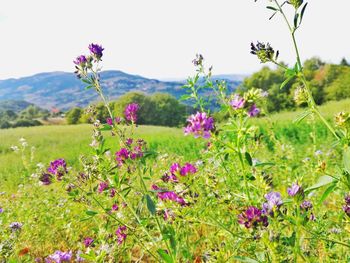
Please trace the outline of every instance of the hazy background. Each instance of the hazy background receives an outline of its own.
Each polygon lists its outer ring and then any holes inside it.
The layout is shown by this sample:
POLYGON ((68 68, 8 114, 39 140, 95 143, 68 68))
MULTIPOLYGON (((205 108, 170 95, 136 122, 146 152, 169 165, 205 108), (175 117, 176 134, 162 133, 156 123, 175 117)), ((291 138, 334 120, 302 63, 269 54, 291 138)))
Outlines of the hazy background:
MULTIPOLYGON (((115 0, 102 0, 98 1, 84 0, 1 0, 0 19, 1 50, 0 65, 0 79, 29 75, 41 72, 56 71, 73 71, 72 60, 78 55, 87 51, 88 44, 92 42, 102 44, 106 50, 103 61, 104 69, 118 69, 130 73, 159 79, 174 78, 183 78, 194 73, 191 61, 197 52, 202 53, 210 64, 214 65, 214 74, 232 73, 245 74, 258 70, 261 66, 255 57, 249 55, 249 45, 252 40, 268 41, 281 53, 280 58, 289 63, 294 62, 294 55, 291 51, 291 42, 285 25, 280 17, 269 22, 271 11, 264 8, 269 1, 261 0, 256 3, 252 0, 115 0)), ((342 57, 350 58, 350 37, 348 33, 350 0, 310 0, 303 27, 297 36, 301 44, 301 56, 305 59, 316 55, 329 62, 338 63, 342 57)))

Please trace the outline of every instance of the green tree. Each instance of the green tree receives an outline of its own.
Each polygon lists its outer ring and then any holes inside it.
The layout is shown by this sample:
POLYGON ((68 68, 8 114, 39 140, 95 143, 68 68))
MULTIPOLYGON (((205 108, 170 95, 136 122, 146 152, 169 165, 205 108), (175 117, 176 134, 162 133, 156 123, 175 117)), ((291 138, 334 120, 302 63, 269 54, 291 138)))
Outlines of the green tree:
POLYGON ((83 112, 82 108, 76 107, 72 109, 66 114, 66 119, 68 124, 76 124, 79 122, 79 118, 80 119, 83 112))

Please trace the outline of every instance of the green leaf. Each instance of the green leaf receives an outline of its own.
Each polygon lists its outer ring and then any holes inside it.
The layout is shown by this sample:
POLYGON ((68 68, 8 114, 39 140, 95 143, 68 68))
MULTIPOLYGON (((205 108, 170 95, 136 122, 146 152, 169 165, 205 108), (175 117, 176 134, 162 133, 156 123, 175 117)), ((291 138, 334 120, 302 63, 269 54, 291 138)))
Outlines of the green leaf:
POLYGON ((92 85, 88 85, 90 86, 86 86, 85 89, 86 90, 90 89, 94 86, 92 85))
POLYGON ((269 162, 266 162, 262 163, 258 163, 253 166, 255 167, 257 167, 262 166, 260 167, 267 166, 274 166, 275 164, 276 163, 269 162))
POLYGON ((297 12, 294 17, 294 28, 296 29, 298 26, 298 21, 299 15, 297 12))
POLYGON ((328 195, 332 193, 333 191, 337 186, 337 185, 338 184, 334 183, 328 187, 325 191, 321 197, 319 201, 321 204, 328 196, 328 195))
POLYGON ((343 157, 343 164, 346 171, 346 172, 350 174, 350 147, 348 147, 344 150, 343 157))
POLYGON ((152 199, 147 193, 145 196, 147 204, 147 207, 151 214, 154 215, 156 214, 156 208, 155 204, 152 199))
POLYGON ((299 27, 302 22, 305 11, 308 4, 307 2, 303 7, 301 11, 300 20, 299 25, 299 27))
POLYGON ((317 189, 324 186, 328 185, 332 183, 334 183, 335 179, 332 177, 325 175, 326 176, 322 176, 318 179, 317 183, 306 189, 305 188, 305 192, 309 192, 317 189))
POLYGON ((274 11, 278 11, 279 9, 272 6, 267 6, 266 8, 274 11))
POLYGON ((104 124, 103 127, 99 128, 99 131, 107 131, 112 130, 112 126, 108 125, 109 124, 104 124))
POLYGON ((290 76, 281 84, 280 89, 282 89, 293 79, 295 75, 291 75, 293 76, 290 76))
POLYGON ((188 94, 186 94, 182 95, 179 99, 181 101, 187 100, 191 98, 192 98, 192 96, 188 94))
POLYGON ((251 263, 260 263, 254 259, 244 256, 235 256, 234 259, 240 262, 251 263))
POLYGON ((309 111, 306 111, 299 115, 295 121, 294 119, 294 123, 298 124, 304 119, 311 114, 312 114, 312 112, 308 110, 309 111))
POLYGON ((251 155, 247 152, 245 152, 245 157, 249 165, 252 166, 253 164, 251 155))
POLYGON ((167 263, 174 263, 174 262, 170 255, 166 253, 163 249, 158 249, 157 252, 163 260, 167 263))
POLYGON ((98 212, 90 210, 85 211, 86 214, 90 216, 94 216, 98 214, 98 212))

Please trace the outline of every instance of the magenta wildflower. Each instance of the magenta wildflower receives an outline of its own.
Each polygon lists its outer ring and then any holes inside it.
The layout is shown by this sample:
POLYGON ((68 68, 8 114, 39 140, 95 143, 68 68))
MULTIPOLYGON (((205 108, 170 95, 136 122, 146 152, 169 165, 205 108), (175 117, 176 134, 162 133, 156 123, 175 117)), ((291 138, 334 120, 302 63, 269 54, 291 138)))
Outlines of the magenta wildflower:
POLYGON ((61 180, 65 173, 66 174, 68 172, 67 167, 65 160, 61 158, 62 159, 59 159, 55 160, 50 163, 50 167, 46 170, 50 173, 56 176, 57 178, 57 180, 61 180))
POLYGON ((187 127, 185 127, 184 131, 185 135, 187 135, 191 133, 194 134, 194 138, 202 137, 206 139, 210 138, 211 136, 211 131, 214 130, 214 120, 212 117, 208 117, 206 113, 205 112, 199 113, 201 112, 198 112, 194 115, 192 115, 187 119, 188 123, 187 127))
POLYGON ((183 206, 187 205, 186 204, 185 200, 181 197, 178 196, 175 192, 171 191, 167 191, 165 192, 159 192, 158 194, 158 198, 164 201, 167 200, 173 201, 183 206))
POLYGON ((259 108, 257 108, 256 104, 253 104, 250 108, 248 112, 249 117, 254 117, 256 116, 261 112, 259 108))
POLYGON ((166 173, 161 177, 161 178, 163 182, 167 182, 171 181, 175 183, 177 183, 178 182, 178 178, 176 177, 177 176, 171 173, 170 174, 166 173))
POLYGON ((101 193, 108 188, 108 183, 106 182, 101 182, 98 187, 98 192, 101 193))
POLYGON ((345 205, 343 206, 343 210, 347 215, 348 216, 350 217, 350 194, 349 194, 345 197, 344 201, 345 199, 345 205))
POLYGON ((102 58, 103 54, 103 50, 104 50, 101 45, 95 44, 91 43, 93 44, 90 44, 88 48, 89 48, 90 51, 92 56, 94 56, 95 60, 98 61, 102 58))
POLYGON ((81 55, 77 57, 76 60, 73 61, 73 63, 79 66, 84 67, 87 62, 87 60, 86 56, 82 55, 81 55))
POLYGON ((281 194, 278 192, 271 192, 265 195, 265 200, 266 198, 267 202, 263 204, 262 209, 263 214, 267 215, 268 214, 273 215, 274 211, 280 207, 283 203, 282 201, 281 194))
POLYGON ((4 213, 2 212, 4 211, 2 207, 0 207, 0 213, 4 213))
POLYGON ((303 197, 304 193, 303 190, 300 185, 296 184, 298 183, 293 183, 291 187, 289 188, 287 188, 287 192, 289 196, 293 197, 297 195, 302 195, 303 197))
POLYGON ((113 119, 112 118, 108 118, 107 117, 106 122, 108 125, 113 126, 113 119))
POLYGON ((120 124, 121 122, 121 117, 115 117, 115 119, 114 119, 116 124, 120 124))
POLYGON ((42 173, 42 174, 39 179, 42 183, 44 185, 48 185, 52 183, 52 175, 48 173, 42 173))
POLYGON ((125 233, 127 229, 126 226, 120 226, 117 230, 116 232, 118 245, 121 245, 125 240, 127 236, 127 234, 125 233))
POLYGON ((94 239, 90 237, 86 237, 83 242, 85 247, 86 247, 86 248, 91 246, 94 241, 94 239))
POLYGON ((230 105, 236 110, 241 109, 243 108, 245 104, 245 100, 240 95, 236 94, 233 99, 233 100, 230 101, 230 105))
POLYGON ((132 138, 128 138, 125 143, 127 146, 131 146, 133 142, 133 139, 132 138))
POLYGON ((110 191, 110 197, 113 198, 115 196, 116 192, 117 191, 113 188, 111 188, 110 191))
POLYGON ((181 168, 181 167, 179 163, 173 163, 170 168, 170 173, 174 174, 175 173, 179 172, 181 168))
POLYGON ((136 123, 137 119, 137 112, 139 109, 139 105, 136 103, 132 103, 127 105, 124 111, 125 119, 134 123, 136 123))
POLYGON ((120 207, 116 204, 113 204, 112 209, 112 211, 117 211, 119 208, 120 207))
POLYGON ((126 148, 122 148, 115 154, 116 156, 116 161, 117 161, 119 166, 121 166, 125 161, 126 160, 129 158, 129 154, 130 154, 128 150, 126 148))
POLYGON ((182 176, 186 176, 188 174, 195 174, 197 171, 196 167, 189 163, 187 163, 182 167, 181 167, 180 171, 180 175, 182 176))
POLYGON ((45 261, 47 262, 45 263, 55 263, 70 262, 72 259, 72 253, 71 251, 65 252, 59 251, 55 251, 55 253, 47 257, 45 261))
POLYGON ((266 216, 264 215, 263 214, 261 210, 253 206, 249 206, 244 212, 239 215, 238 216, 238 223, 244 225, 246 228, 257 227, 260 225, 267 227, 268 225, 268 221, 266 216))

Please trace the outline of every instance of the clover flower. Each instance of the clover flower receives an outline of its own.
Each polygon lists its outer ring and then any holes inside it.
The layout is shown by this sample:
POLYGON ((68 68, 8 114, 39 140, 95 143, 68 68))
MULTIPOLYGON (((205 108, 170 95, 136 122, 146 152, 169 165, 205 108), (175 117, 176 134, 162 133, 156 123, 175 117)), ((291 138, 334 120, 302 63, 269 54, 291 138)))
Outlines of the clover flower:
POLYGON ((55 263, 70 262, 72 259, 72 251, 64 252, 57 250, 56 252, 51 255, 48 256, 45 261, 47 263, 55 263))
POLYGON ((180 171, 180 175, 182 176, 186 176, 188 174, 195 174, 197 171, 196 167, 189 163, 187 163, 182 167, 181 167, 180 171))
POLYGON ((117 191, 113 188, 111 188, 110 191, 110 197, 113 198, 115 196, 116 192, 117 191))
POLYGON ((126 160, 129 158, 129 153, 128 149, 124 148, 122 148, 118 151, 117 151, 115 155, 116 155, 116 160, 119 166, 123 166, 122 165, 125 161, 126 160))
POLYGON ((127 229, 126 226, 120 226, 117 230, 116 232, 118 245, 121 245, 125 240, 127 236, 127 234, 125 233, 127 229))
POLYGON ((262 209, 263 214, 267 215, 268 214, 273 215, 274 211, 280 207, 283 203, 282 201, 281 194, 278 192, 271 192, 265 195, 265 200, 266 198, 267 202, 263 204, 262 209))
POLYGON ((86 237, 83 242, 85 247, 86 247, 86 248, 91 246, 94 241, 94 239, 90 237, 86 237))
POLYGON ((254 117, 258 115, 261 111, 259 108, 257 108, 256 104, 253 104, 250 108, 248 112, 248 116, 250 117, 254 117))
POLYGON ((118 211, 119 210, 119 206, 117 204, 113 204, 112 207, 112 211, 118 211))
POLYGON ((308 211, 312 209, 313 207, 312 203, 310 201, 304 200, 300 206, 301 209, 305 211, 308 211))
POLYGON ((21 229, 23 225, 22 223, 18 222, 12 222, 9 226, 12 231, 16 231, 21 229))
POLYGON ((244 211, 244 212, 239 215, 238 216, 238 223, 243 225, 247 228, 255 228, 259 226, 262 226, 267 227, 268 225, 268 220, 266 216, 264 214, 263 216, 262 210, 258 209, 257 207, 251 206, 244 211))
POLYGON ((192 115, 187 119, 188 123, 187 127, 185 127, 184 131, 185 135, 187 135, 191 133, 194 134, 194 138, 202 137, 206 139, 210 138, 211 136, 211 131, 214 130, 214 120, 212 117, 208 117, 206 113, 204 112, 198 112, 194 115, 192 115))
POLYGON ((108 183, 106 182, 101 182, 98 187, 98 192, 101 193, 108 188, 108 183))
POLYGON ((164 192, 159 192, 158 194, 158 198, 164 201, 167 200, 173 201, 181 205, 181 206, 185 206, 186 204, 185 200, 181 197, 176 194, 175 192, 171 191, 168 191, 164 192))
POLYGON ((113 125, 113 119, 111 118, 107 118, 106 121, 107 124, 111 126, 113 125))
POLYGON ((287 188, 287 192, 289 196, 293 197, 297 195, 299 195, 303 196, 304 194, 304 192, 301 186, 300 187, 297 183, 293 183, 291 187, 289 188, 287 188))
POLYGON ((57 180, 61 180, 65 173, 66 174, 68 172, 67 167, 65 160, 61 158, 62 159, 59 159, 55 160, 50 163, 50 167, 46 170, 50 173, 56 176, 57 178, 57 180))
POLYGON ((103 49, 101 45, 91 43, 88 47, 91 53, 91 54, 95 59, 95 61, 100 61, 103 55, 103 53, 104 47, 103 49))
POLYGON ((234 109, 236 110, 244 108, 245 104, 245 100, 240 95, 236 94, 235 94, 234 98, 229 103, 233 108, 234 109))
POLYGON ((202 65, 204 58, 201 54, 196 54, 196 57, 193 61, 192 59, 192 63, 196 66, 198 66, 202 65))
POLYGON ((81 55, 77 57, 73 62, 75 64, 83 68, 88 61, 85 55, 81 55))
MULTIPOLYGON (((265 63, 271 61, 273 61, 275 52, 273 48, 272 48, 268 42, 265 46, 265 44, 261 42, 257 42, 257 44, 251 43, 251 51, 250 53, 257 56, 260 59, 261 63, 265 63)), ((278 56, 278 52, 277 50, 277 55, 275 56, 278 56)))
POLYGON ((4 213, 2 212, 4 211, 2 207, 0 207, 0 213, 4 213))
POLYGON ((344 198, 345 202, 345 205, 343 206, 343 210, 350 218, 350 194, 349 194, 344 198))
POLYGON ((139 109, 140 108, 138 104, 136 103, 130 103, 132 104, 128 104, 125 109, 124 112, 125 119, 134 123, 136 123, 137 119, 137 112, 139 109))
POLYGON ((52 183, 52 175, 48 173, 42 173, 42 174, 39 179, 42 183, 44 185, 48 185, 52 183))

